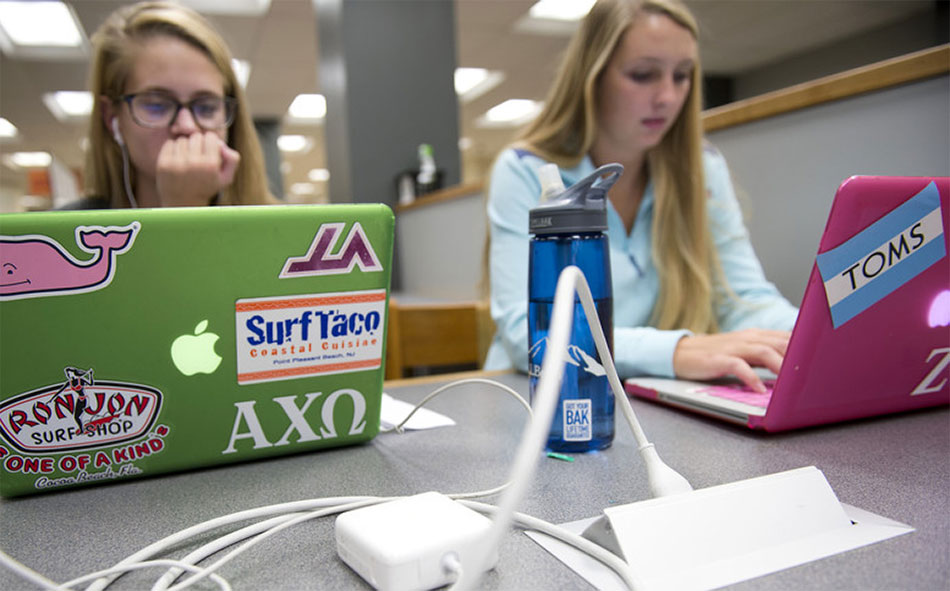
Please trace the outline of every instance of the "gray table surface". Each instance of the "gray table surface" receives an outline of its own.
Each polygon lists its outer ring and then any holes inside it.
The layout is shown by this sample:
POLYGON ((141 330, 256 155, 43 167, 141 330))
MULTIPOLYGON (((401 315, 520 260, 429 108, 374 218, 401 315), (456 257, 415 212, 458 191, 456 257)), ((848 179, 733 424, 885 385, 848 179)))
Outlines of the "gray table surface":
MULTIPOLYGON (((236 511, 282 502, 333 496, 370 495, 394 496, 436 490, 447 493, 486 489, 505 481, 525 420, 525 412, 505 395, 484 385, 466 385, 438 397, 429 406, 456 419, 457 427, 383 435, 364 445, 44 495, 0 501, 0 548, 58 582, 107 566, 161 538, 199 522, 236 511)), ((812 465, 822 470, 841 501, 916 527, 916 532, 737 585, 733 589, 950 589, 950 414, 945 407, 782 434, 762 434, 636 400, 633 406, 662 457, 700 488, 812 465)), ((576 456, 574 463, 541 457, 535 480, 519 510, 556 523, 597 515, 606 506, 650 497, 633 439, 623 421, 618 421, 616 442, 604 452, 576 456)), ((220 571, 236 589, 367 589, 367 585, 336 557, 331 517, 284 530, 220 571)), ((521 532, 513 529, 503 541, 499 565, 480 582, 487 589, 585 589, 589 585, 521 532)), ((394 397, 414 403, 436 387, 432 382, 387 388, 394 397)), ((121 577, 110 589, 148 589, 158 572, 121 577)), ((35 588, 0 567, 0 590, 35 588)), ((527 379, 517 374, 497 378, 526 395, 527 379)), ((168 555, 179 558, 198 544, 178 546, 168 555)))

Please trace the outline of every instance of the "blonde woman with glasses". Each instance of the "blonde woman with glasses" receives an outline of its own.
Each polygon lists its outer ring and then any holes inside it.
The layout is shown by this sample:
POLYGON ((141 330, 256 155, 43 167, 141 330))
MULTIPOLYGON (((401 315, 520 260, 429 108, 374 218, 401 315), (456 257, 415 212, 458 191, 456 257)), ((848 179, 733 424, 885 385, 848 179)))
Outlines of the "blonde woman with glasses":
POLYGON ((243 91, 231 67, 230 51, 216 31, 197 13, 176 3, 146 2, 120 8, 109 16, 92 38, 94 54, 89 85, 96 100, 90 122, 86 169, 87 198, 77 207, 96 208, 194 206, 274 203, 268 190, 261 151, 243 91))
POLYGON ((724 159, 710 145, 704 145, 701 127, 701 75, 696 21, 679 0, 601 0, 595 4, 573 37, 541 113, 497 159, 490 178, 488 202, 490 229, 489 259, 492 315, 498 329, 486 362, 486 369, 514 368, 528 370, 527 313, 528 210, 538 204, 541 188, 535 170, 546 162, 557 163, 567 187, 606 163, 619 162, 626 171, 608 193, 608 230, 613 288, 615 364, 623 377, 642 374, 699 379, 735 375, 757 392, 766 388, 753 369, 756 365, 778 372, 798 311, 766 280, 748 238, 724 159))

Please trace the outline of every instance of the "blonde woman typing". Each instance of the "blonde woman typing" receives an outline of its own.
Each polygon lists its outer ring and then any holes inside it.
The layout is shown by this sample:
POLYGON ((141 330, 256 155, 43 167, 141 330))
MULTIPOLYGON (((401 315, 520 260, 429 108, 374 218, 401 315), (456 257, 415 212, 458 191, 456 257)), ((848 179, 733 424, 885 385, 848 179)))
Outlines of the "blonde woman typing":
POLYGON ((546 162, 558 163, 566 187, 589 174, 600 165, 618 161, 626 171, 609 192, 608 219, 614 310, 614 355, 621 377, 642 374, 702 379, 734 374, 759 392, 765 388, 752 368, 758 366, 778 371, 797 312, 766 279, 751 247, 723 157, 703 142, 700 117, 701 81, 696 22, 684 6, 676 0, 603 0, 595 4, 573 38, 541 114, 524 131, 517 142, 500 155, 492 171, 489 193, 491 305, 498 330, 485 367, 527 369, 527 308, 528 210, 537 205, 541 189, 535 170, 546 162))

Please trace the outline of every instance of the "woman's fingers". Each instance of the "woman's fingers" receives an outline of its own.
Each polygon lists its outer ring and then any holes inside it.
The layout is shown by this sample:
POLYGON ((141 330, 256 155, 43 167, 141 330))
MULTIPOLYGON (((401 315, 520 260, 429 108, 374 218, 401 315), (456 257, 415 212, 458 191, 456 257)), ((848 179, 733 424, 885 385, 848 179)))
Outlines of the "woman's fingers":
POLYGON ((232 184, 240 159, 240 154, 229 147, 212 131, 170 139, 165 143, 159 153, 156 180, 162 205, 207 205, 218 192, 232 184))
POLYGON ((740 331, 710 335, 695 335, 687 336, 680 340, 674 352, 674 370, 677 376, 689 379, 711 379, 733 375, 755 391, 764 392, 765 387, 753 368, 764 367, 775 373, 779 371, 786 351, 790 333, 783 331, 775 331, 756 329, 748 329, 740 331))

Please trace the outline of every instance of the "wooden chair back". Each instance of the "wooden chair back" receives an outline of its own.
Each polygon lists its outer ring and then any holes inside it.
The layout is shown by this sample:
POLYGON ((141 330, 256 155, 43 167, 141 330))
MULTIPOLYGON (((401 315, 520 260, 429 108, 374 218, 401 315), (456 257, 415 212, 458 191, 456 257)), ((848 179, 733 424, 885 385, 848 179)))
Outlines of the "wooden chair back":
POLYGON ((406 377, 419 370, 429 373, 480 368, 485 358, 494 330, 488 303, 482 301, 450 303, 400 303, 391 296, 389 308, 389 330, 387 338, 386 367, 386 379, 406 377))

